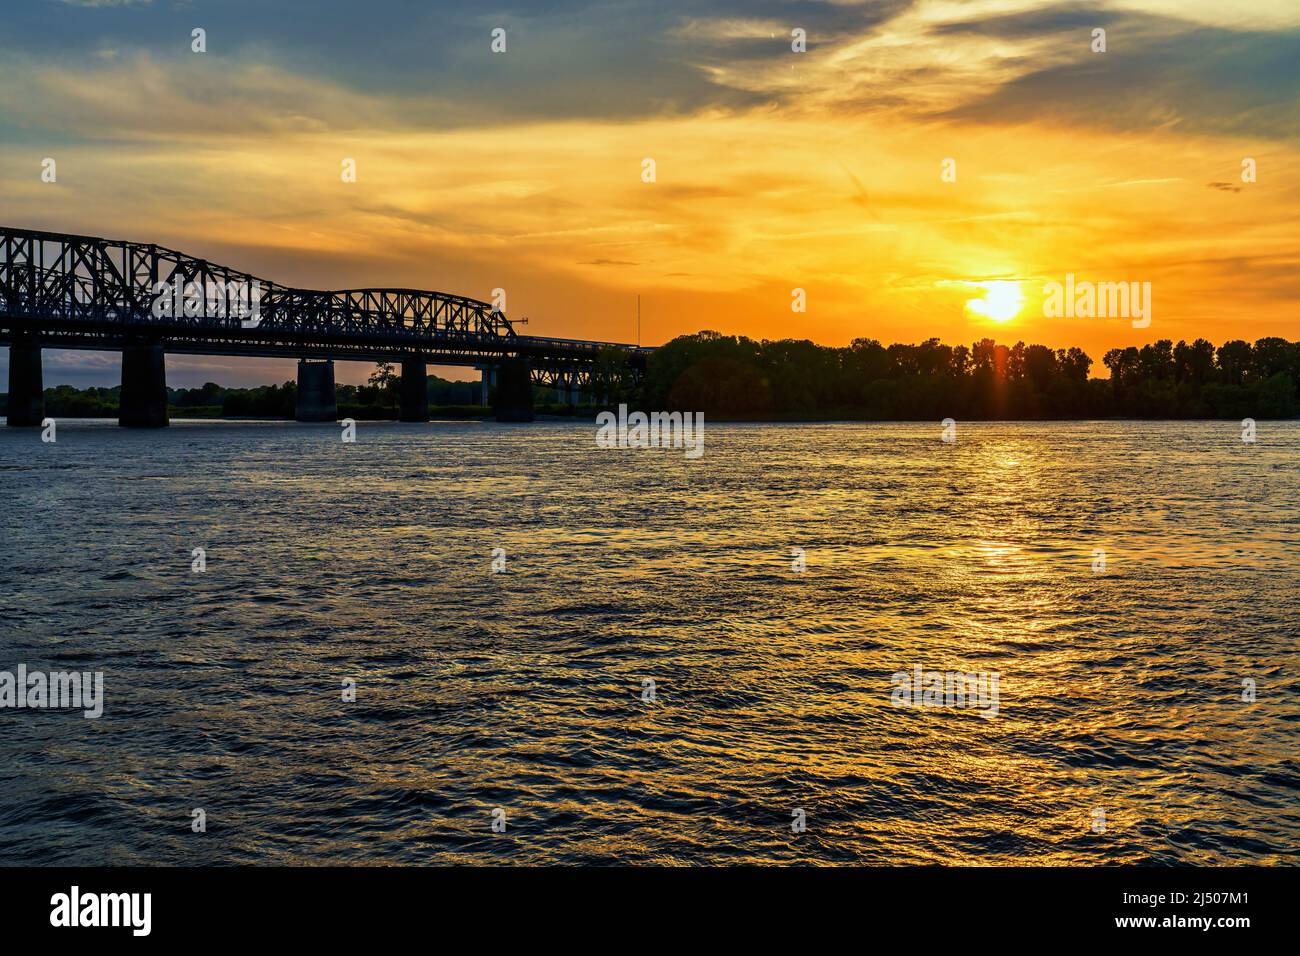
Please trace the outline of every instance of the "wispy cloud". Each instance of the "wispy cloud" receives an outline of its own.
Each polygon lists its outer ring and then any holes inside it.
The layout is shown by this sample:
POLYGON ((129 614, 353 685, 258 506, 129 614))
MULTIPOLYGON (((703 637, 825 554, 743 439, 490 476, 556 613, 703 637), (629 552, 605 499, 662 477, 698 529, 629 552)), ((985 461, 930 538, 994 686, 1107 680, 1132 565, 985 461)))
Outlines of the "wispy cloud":
MULTIPOLYGON (((1101 8, 1014 0, 899 0, 879 3, 743 2, 510 3, 489 15, 474 3, 232 2, 211 8, 91 9, 55 4, 15 8, 0 38, 0 183, 9 222, 163 242, 284 282, 311 287, 386 284, 440 288, 483 297, 503 285, 539 332, 616 339, 630 334, 629 302, 642 293, 647 341, 705 327, 771 337, 910 339, 921 333, 959 340, 983 334, 963 306, 970 282, 1081 273, 1157 280, 1163 336, 1283 334, 1295 320, 1298 118, 1296 5, 1263 3, 1249 19, 1218 3, 1112 2, 1101 8), (810 310, 797 316, 788 309, 793 286, 808 290, 810 310), (507 27, 508 53, 489 52, 490 28, 507 27), (1258 159, 1259 183, 1240 185, 1240 161, 1258 159), (189 52, 190 29, 208 29, 208 54, 189 52), (58 158, 58 183, 40 182, 39 162, 58 158), (1108 53, 1088 49, 1093 27, 1107 29, 1108 53), (357 160, 358 182, 340 182, 342 158, 357 160), (807 30, 808 52, 790 51, 793 28, 807 30), (640 179, 645 157, 657 162, 655 183, 640 179), (955 161, 956 182, 940 180, 942 160, 955 161)), ((1099 325, 1032 327, 1036 340, 1103 350, 1131 329, 1099 325)))

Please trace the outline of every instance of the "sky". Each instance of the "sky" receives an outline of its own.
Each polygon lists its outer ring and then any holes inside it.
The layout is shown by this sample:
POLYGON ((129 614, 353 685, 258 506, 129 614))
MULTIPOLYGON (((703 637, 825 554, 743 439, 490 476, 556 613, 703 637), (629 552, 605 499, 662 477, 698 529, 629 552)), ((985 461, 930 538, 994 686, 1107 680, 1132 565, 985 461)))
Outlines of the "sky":
MULTIPOLYGON (((652 344, 704 329, 776 340, 969 343, 982 337, 1085 349, 1099 367, 1105 350, 1162 339, 1300 337, 1300 4, 1294 1, 1128 0, 1089 4, 996 0, 531 2, 50 0, 8 5, 0 25, 0 224, 162 244, 288 285, 319 289, 394 286, 434 289, 485 299, 504 288, 507 313, 526 333, 632 342, 652 344), (1043 285, 1076 280, 1151 283, 1151 324, 1140 329, 1126 317, 1047 317, 1043 285), (57 182, 41 181, 43 159, 56 159, 57 182), (192 50, 194 29, 205 30, 206 53, 192 50), (355 160, 356 182, 340 175, 345 159, 355 160), (496 28, 505 30, 505 52, 491 49, 496 28), (1242 181, 1244 160, 1254 160, 1255 182, 1242 181), (806 35, 805 52, 794 52, 794 29, 806 35)), ((292 379, 293 362, 169 355, 169 385, 250 385, 292 379)), ((116 355, 46 351, 45 384, 117 384, 116 355)), ((339 381, 362 382, 371 367, 339 364, 339 381)))

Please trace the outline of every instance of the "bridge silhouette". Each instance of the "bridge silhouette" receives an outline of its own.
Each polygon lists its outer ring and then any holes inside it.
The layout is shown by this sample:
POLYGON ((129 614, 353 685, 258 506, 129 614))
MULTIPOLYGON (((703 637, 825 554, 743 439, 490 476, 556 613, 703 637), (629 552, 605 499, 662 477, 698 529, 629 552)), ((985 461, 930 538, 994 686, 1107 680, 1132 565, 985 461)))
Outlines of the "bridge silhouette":
POLYGON ((291 288, 161 246, 0 226, 0 344, 10 347, 8 424, 37 425, 44 418, 41 348, 120 350, 123 356, 119 424, 152 428, 168 424, 164 357, 168 353, 298 358, 297 416, 300 421, 335 421, 334 360, 401 363, 400 417, 404 422, 429 420, 426 386, 427 364, 473 366, 482 370, 482 404, 493 404, 498 420, 531 421, 533 385, 555 388, 571 402, 603 396, 613 378, 640 375, 650 350, 627 344, 520 335, 505 314, 487 302, 442 292, 385 288, 321 291, 291 288))

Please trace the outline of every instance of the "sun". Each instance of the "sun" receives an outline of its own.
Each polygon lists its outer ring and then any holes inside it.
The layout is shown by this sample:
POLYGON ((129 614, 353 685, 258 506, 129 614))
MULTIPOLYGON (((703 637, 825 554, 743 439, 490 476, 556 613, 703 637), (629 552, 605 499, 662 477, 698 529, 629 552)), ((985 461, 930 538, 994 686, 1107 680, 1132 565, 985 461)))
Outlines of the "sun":
POLYGON ((1024 303, 1024 296, 1019 282, 1007 280, 993 280, 971 283, 984 291, 981 297, 968 300, 965 307, 975 313, 1000 323, 1008 321, 1019 313, 1024 303))

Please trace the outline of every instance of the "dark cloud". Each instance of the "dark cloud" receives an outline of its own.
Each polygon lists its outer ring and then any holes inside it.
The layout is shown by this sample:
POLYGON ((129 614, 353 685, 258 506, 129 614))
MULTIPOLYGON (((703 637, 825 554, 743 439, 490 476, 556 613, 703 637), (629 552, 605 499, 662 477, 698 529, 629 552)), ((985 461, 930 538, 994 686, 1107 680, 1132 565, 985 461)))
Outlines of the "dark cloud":
POLYGON ((1083 5, 1063 4, 1042 9, 936 25, 930 32, 938 35, 973 34, 1010 39, 1033 38, 1056 33, 1079 32, 1084 38, 1085 45, 1090 41, 1092 28, 1106 28, 1120 20, 1125 14, 1083 5))
MULTIPOLYGON (((807 0, 510 0, 487 9, 479 0, 276 0, 230 0, 219 4, 78 5, 55 2, 10 5, 0 23, 0 51, 58 69, 150 57, 179 92, 208 89, 212 64, 234 71, 265 67, 320 80, 381 112, 392 105, 407 125, 428 129, 567 119, 619 121, 716 109, 738 110, 802 100, 797 85, 770 92, 743 80, 770 68, 774 57, 789 54, 789 29, 805 28, 811 65, 819 52, 864 38, 909 8, 916 0, 878 0, 857 5, 807 0), (196 26, 206 29, 208 54, 190 53, 190 33, 196 26), (507 29, 507 53, 490 52, 491 29, 507 29), (741 25, 724 32, 718 23, 741 25)), ((1253 32, 1194 26, 1174 18, 1104 9, 1068 2, 1018 13, 933 25, 930 36, 953 41, 977 34, 1006 40, 1009 53, 1000 65, 1029 72, 941 117, 975 123, 1044 120, 1136 130, 1165 125, 1188 131, 1279 137, 1295 136, 1300 88, 1300 31, 1253 32), (1041 61, 1024 61, 1024 49, 1041 38, 1057 42, 1041 61), (1092 27, 1106 27, 1109 53, 1088 51, 1092 27)), ((912 84, 943 77, 949 64, 922 65, 875 80, 865 59, 862 78, 846 65, 839 94, 826 109, 854 113, 912 109, 912 84)), ((282 109, 294 122, 345 126, 390 125, 391 116, 358 117, 352 104, 311 103, 305 115, 282 109)), ((0 118, 0 131, 9 139, 23 140, 22 124, 0 118)), ((48 115, 47 127, 73 135, 75 122, 48 115)))
POLYGON ((276 0, 231 0, 213 6, 70 6, 59 3, 16 5, 0 25, 0 51, 8 49, 80 66, 101 56, 124 58, 142 52, 181 71, 198 56, 232 59, 241 68, 258 64, 324 79, 359 93, 415 98, 408 106, 417 121, 461 126, 498 122, 504 118, 618 118, 690 112, 709 106, 744 109, 769 97, 716 84, 702 67, 723 59, 732 64, 788 51, 789 34, 718 41, 706 30, 687 27, 693 21, 719 18, 770 19, 808 30, 810 48, 871 28, 913 1, 889 0, 849 7, 827 2, 780 3, 775 0, 628 0, 609 2, 507 2, 489 9, 474 0, 417 3, 410 0, 276 0), (207 54, 190 52, 191 32, 197 26, 207 31, 207 54), (506 53, 491 53, 491 30, 506 28, 506 53))
MULTIPOLYGON (((980 123, 1055 121, 1064 124, 1139 130, 1171 127, 1183 132, 1295 138, 1300 111, 1300 31, 1240 32, 1210 27, 1195 27, 1165 18, 1126 14, 1107 30, 1107 53, 1091 53, 1086 36, 1070 42, 1051 63, 1003 85, 987 96, 944 113, 945 118, 980 123)), ((1045 14, 1032 14, 1029 21, 1040 26, 1055 22, 1045 14)), ((1005 18, 1000 28, 1016 34, 1018 18, 1005 18)))

